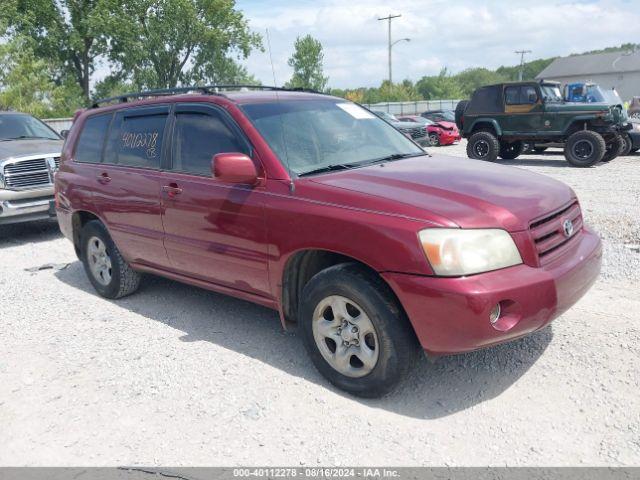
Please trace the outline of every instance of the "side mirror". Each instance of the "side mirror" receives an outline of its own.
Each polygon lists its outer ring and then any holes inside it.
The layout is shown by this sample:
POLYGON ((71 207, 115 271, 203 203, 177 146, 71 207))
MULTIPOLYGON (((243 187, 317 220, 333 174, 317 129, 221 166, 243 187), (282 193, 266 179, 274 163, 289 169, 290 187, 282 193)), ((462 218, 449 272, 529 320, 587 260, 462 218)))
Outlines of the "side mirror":
POLYGON ((67 129, 60 131, 60 135, 65 139, 67 138, 70 131, 67 129))
POLYGON ((258 171, 252 159, 246 155, 241 153, 220 153, 213 157, 211 166, 213 177, 220 181, 225 183, 255 185, 258 180, 258 171))

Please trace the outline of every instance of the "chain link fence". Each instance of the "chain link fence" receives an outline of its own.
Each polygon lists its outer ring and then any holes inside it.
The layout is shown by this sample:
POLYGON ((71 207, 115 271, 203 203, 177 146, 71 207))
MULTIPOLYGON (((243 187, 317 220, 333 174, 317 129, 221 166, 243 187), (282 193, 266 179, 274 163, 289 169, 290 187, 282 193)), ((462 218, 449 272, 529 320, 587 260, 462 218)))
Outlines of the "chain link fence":
POLYGON ((372 104, 365 104, 365 106, 371 110, 388 112, 389 113, 399 115, 411 115, 420 114, 426 111, 437 110, 455 110, 456 106, 460 100, 447 99, 449 100, 430 100, 407 102, 383 102, 372 104))

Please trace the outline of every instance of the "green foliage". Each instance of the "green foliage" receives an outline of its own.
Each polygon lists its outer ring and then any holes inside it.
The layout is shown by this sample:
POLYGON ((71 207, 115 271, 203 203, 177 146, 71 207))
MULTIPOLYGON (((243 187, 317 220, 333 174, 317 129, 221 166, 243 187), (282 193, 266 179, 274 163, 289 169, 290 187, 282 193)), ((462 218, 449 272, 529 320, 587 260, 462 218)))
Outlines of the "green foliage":
POLYGON ((305 88, 320 91, 325 91, 329 79, 323 75, 323 57, 324 59, 322 44, 311 36, 307 35, 302 38, 298 37, 295 42, 293 55, 288 59, 288 65, 293 68, 293 75, 289 82, 285 85, 290 88, 305 88))
POLYGON ((438 76, 426 76, 421 78, 416 85, 419 92, 423 99, 429 100, 436 99, 453 99, 460 98, 463 93, 457 77, 451 75, 446 68, 443 68, 438 76))
POLYGON ((78 85, 71 81, 60 83, 53 82, 52 68, 45 60, 38 58, 34 52, 34 42, 30 39, 22 37, 16 37, 7 43, 0 45, 0 109, 13 110, 29 113, 38 117, 61 117, 70 116, 82 101, 82 93, 78 85))
POLYGON ((90 92, 90 79, 95 69, 96 59, 107 51, 108 41, 105 30, 106 0, 3 0, 0 12, 0 21, 7 24, 9 37, 19 36, 33 40, 33 50, 35 57, 46 62, 48 69, 56 83, 66 83, 72 78, 81 89, 86 103, 90 92))
POLYGON ((182 84, 222 82, 227 83, 256 81, 234 60, 247 57, 253 48, 262 48, 260 36, 250 32, 247 22, 242 13, 236 9, 234 0, 131 0, 124 2, 117 0, 103 0, 111 2, 105 23, 111 42, 108 57, 133 83, 137 88, 170 88, 182 84))

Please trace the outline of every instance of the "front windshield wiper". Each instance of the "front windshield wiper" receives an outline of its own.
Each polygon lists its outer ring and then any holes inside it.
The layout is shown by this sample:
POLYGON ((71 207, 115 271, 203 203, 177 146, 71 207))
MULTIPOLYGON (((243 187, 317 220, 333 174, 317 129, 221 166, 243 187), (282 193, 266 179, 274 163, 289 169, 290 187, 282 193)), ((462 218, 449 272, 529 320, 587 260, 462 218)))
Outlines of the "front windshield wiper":
POLYGON ((358 166, 370 165, 373 164, 380 163, 388 161, 392 161, 421 156, 427 155, 426 151, 421 153, 416 153, 392 154, 382 157, 363 162, 359 163, 358 166))
POLYGON ((331 164, 325 166, 303 172, 298 174, 299 177, 321 173, 332 171, 343 170, 353 168, 356 164, 331 164))
POLYGON ((0 139, 2 141, 7 141, 25 139, 41 139, 56 140, 55 138, 39 136, 26 135, 22 135, 20 136, 0 139))

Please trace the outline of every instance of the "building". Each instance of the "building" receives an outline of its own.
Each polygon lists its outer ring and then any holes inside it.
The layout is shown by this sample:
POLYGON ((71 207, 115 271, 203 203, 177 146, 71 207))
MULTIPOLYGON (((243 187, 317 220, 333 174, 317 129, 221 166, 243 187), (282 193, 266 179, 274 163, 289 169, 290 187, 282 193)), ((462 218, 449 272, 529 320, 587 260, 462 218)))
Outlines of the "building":
POLYGON ((593 82, 605 89, 615 88, 623 100, 629 101, 635 96, 640 96, 640 51, 629 53, 618 52, 571 56, 556 59, 536 77, 537 79, 554 80, 564 84, 576 82, 593 82))

